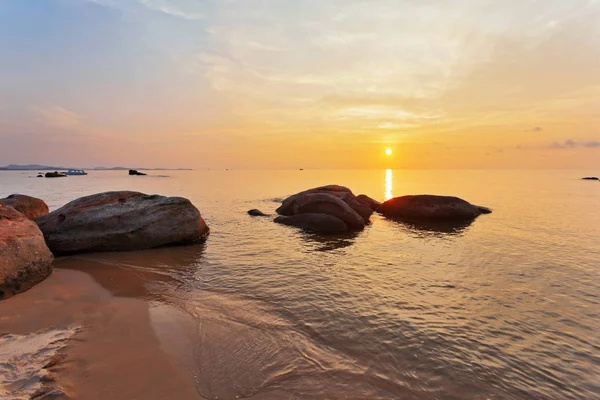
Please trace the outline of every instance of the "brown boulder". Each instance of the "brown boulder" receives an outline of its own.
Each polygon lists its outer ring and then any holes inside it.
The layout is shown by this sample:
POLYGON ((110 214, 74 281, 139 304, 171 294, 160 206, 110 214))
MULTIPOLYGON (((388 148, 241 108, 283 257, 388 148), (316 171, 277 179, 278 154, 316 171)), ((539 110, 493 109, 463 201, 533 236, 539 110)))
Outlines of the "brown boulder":
POLYGON ((337 185, 327 185, 303 191, 289 197, 283 201, 281 206, 275 211, 281 215, 293 215, 294 212, 293 209, 294 202, 300 197, 305 194, 320 193, 325 193, 333 195, 340 198, 343 194, 352 193, 350 189, 346 187, 337 185))
POLYGON ((302 197, 309 194, 327 194, 339 198, 348 205, 363 219, 364 223, 368 223, 373 211, 369 206, 361 202, 357 199, 349 188, 337 185, 327 185, 300 192, 285 199, 280 207, 276 210, 279 215, 294 215, 294 204, 302 197))
POLYGON ((167 197, 156 195, 148 195, 138 192, 122 191, 96 194, 75 200, 36 221, 39 225, 49 247, 56 254, 69 254, 83 252, 140 250, 168 245, 177 245, 197 243, 203 241, 210 231, 197 208, 188 200, 180 197, 167 197))
POLYGON ((411 195, 394 198, 385 202, 379 207, 377 211, 387 217, 409 220, 464 220, 473 219, 482 214, 491 213, 491 210, 484 207, 479 207, 457 197, 429 195, 411 195))
POLYGON ((11 207, 23 214, 30 220, 34 220, 49 213, 49 209, 47 205, 43 200, 30 196, 18 194, 13 194, 3 199, 0 199, 0 204, 11 207))
POLYGON ((306 214, 301 214, 289 216, 279 216, 274 219, 274 222, 303 229, 311 232, 329 234, 348 232, 348 227, 343 221, 336 217, 331 215, 319 213, 304 213, 306 214))
POLYGON ((363 218, 346 203, 341 199, 333 195, 325 193, 309 193, 298 197, 294 203, 293 208, 293 215, 309 213, 326 214, 331 215, 341 220, 351 229, 363 229, 365 225, 363 218))
POLYGON ((36 224, 14 209, 0 204, 0 299, 4 299, 28 289, 45 279, 52 273, 53 257, 45 242, 41 232, 36 224))

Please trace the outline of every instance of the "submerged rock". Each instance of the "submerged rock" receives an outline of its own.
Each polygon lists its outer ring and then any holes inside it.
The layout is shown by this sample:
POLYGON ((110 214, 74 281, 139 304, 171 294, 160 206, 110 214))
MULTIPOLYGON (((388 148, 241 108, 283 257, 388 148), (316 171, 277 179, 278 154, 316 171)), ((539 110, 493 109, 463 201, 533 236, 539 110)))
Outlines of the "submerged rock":
POLYGON ((257 209, 252 209, 247 212, 247 213, 252 216, 268 216, 268 215, 257 209))
POLYGON ((49 209, 47 205, 43 200, 30 196, 18 194, 13 194, 3 199, 0 199, 0 204, 11 207, 24 215, 30 220, 34 220, 49 213, 49 209))
POLYGON ((36 224, 11 207, 0 204, 0 299, 4 299, 28 289, 45 279, 52 273, 53 257, 45 242, 42 233, 36 224))
POLYGON ((128 191, 102 193, 84 197, 71 202, 36 221, 44 235, 49 248, 56 254, 68 254, 86 252, 139 250, 169 245, 181 245, 197 243, 203 241, 210 231, 197 208, 188 199, 177 197, 167 197, 128 191))
POLYGON ((340 219, 331 215, 320 213, 306 213, 290 216, 279 216, 274 219, 274 222, 290 226, 301 228, 301 229, 317 233, 333 234, 334 233, 343 233, 348 231, 347 225, 340 219))
POLYGON ((387 217, 409 220, 466 220, 473 219, 482 214, 488 214, 492 211, 487 208, 474 205, 457 197, 429 195, 411 195, 394 198, 387 201, 380 206, 377 211, 387 217))

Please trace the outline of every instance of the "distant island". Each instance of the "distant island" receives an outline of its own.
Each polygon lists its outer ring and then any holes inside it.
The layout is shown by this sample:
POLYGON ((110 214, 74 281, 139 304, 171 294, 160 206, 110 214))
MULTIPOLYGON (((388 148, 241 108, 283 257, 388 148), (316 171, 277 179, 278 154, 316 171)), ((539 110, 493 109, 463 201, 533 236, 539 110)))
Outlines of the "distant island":
MULTIPOLYGON (((35 164, 23 165, 10 164, 4 167, 0 167, 0 170, 13 171, 31 171, 35 170, 44 171, 56 171, 74 169, 82 169, 80 168, 62 167, 42 165, 35 164)), ((103 171, 114 170, 124 171, 131 170, 152 170, 156 171, 165 170, 193 170, 188 168, 142 168, 138 167, 134 168, 126 167, 93 167, 89 168, 83 168, 89 170, 103 171)))

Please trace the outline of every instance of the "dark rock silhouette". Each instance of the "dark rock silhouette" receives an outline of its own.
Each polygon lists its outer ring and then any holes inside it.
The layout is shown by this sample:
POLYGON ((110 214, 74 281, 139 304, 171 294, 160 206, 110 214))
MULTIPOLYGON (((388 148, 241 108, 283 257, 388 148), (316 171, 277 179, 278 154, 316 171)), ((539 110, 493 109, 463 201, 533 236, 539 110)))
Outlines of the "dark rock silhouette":
POLYGON ((67 177, 67 175, 63 173, 56 171, 52 172, 47 172, 45 175, 46 178, 52 178, 67 177))
POLYGON ((343 221, 336 217, 331 215, 320 213, 305 213, 291 216, 279 216, 274 219, 274 222, 303 229, 311 232, 331 234, 336 233, 343 233, 348 231, 348 227, 343 221))
POLYGON ((36 224, 11 207, 0 204, 0 299, 4 299, 28 289, 45 279, 52 273, 53 257, 45 242, 42 233, 36 224))
POLYGON ((148 175, 145 173, 143 173, 136 170, 129 170, 129 175, 133 175, 142 176, 148 175))
POLYGON ((87 252, 139 250, 169 245, 182 245, 203 242, 210 231, 197 208, 188 200, 180 197, 167 197, 156 195, 148 195, 138 192, 122 191, 120 192, 107 192, 84 197, 71 202, 57 210, 36 220, 50 249, 56 254, 69 254, 87 252))
POLYGON ((268 216, 268 214, 266 214, 261 211, 257 209, 252 209, 246 212, 252 216, 268 216))
POLYGON ((473 219, 482 214, 488 214, 492 211, 487 208, 474 205, 457 197, 429 195, 413 195, 394 198, 387 201, 380 206, 377 211, 387 217, 411 221, 436 220, 436 221, 451 220, 466 220, 473 219))
POLYGON ((0 204, 11 207, 23 214, 30 220, 34 220, 49 213, 49 209, 47 205, 43 200, 25 195, 17 194, 13 194, 5 198, 0 200, 0 204))
POLYGON ((586 180, 592 180, 596 181, 600 180, 600 178, 596 177, 585 177, 581 179, 586 180))

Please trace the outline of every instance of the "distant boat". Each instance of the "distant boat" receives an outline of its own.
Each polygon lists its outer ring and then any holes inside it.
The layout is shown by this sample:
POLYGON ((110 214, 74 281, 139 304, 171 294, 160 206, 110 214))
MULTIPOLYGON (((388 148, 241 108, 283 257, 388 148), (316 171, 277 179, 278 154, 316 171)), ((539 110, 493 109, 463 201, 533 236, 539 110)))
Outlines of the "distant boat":
POLYGON ((78 169, 69 169, 66 173, 65 171, 65 175, 87 175, 87 174, 84 170, 78 169))
POLYGON ((64 173, 56 171, 52 172, 47 172, 45 175, 46 178, 55 178, 62 177, 66 177, 68 176, 64 173))

